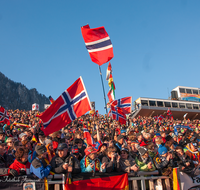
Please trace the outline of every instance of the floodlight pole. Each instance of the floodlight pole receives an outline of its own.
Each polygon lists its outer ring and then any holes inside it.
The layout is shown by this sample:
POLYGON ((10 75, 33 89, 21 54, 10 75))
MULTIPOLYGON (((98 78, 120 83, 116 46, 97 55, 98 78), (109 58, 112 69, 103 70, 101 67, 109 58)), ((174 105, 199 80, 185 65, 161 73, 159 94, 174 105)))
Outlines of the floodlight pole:
POLYGON ((105 104, 106 114, 108 114, 107 107, 106 99, 104 85, 102 75, 100 66, 99 65, 99 70, 101 78, 102 85, 104 97, 105 104))

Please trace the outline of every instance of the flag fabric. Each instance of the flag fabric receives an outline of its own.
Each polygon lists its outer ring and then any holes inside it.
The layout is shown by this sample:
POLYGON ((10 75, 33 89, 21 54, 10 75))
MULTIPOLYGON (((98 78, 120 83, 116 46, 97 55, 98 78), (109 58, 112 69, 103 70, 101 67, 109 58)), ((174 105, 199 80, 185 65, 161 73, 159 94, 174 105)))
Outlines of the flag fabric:
POLYGON ((111 111, 112 119, 116 120, 117 121, 122 124, 126 124, 126 116, 123 112, 123 110, 119 107, 117 107, 111 106, 111 111))
POLYGON ((109 100, 109 103, 112 103, 115 99, 114 92, 111 88, 111 91, 110 89, 107 95, 109 100))
POLYGON ((152 117, 155 119, 156 122, 158 120, 158 116, 156 116, 152 117))
POLYGON ((158 117, 158 121, 159 119, 160 121, 166 117, 163 115, 159 115, 158 117))
POLYGON ((94 28, 91 29, 89 26, 90 25, 86 25, 82 27, 81 26, 81 30, 83 38, 85 42, 86 47, 88 51, 92 61, 100 66, 105 63, 106 63, 112 59, 114 57, 113 52, 113 47, 110 38, 105 29, 102 25, 102 27, 94 28))
POLYGON ((177 168, 173 168, 173 190, 181 190, 180 185, 180 183, 178 177, 179 174, 178 173, 177 168))
POLYGON ((104 189, 109 190, 113 189, 118 190, 127 190, 129 189, 128 178, 128 174, 126 173, 95 173, 95 177, 92 177, 92 173, 82 173, 76 176, 73 176, 71 183, 71 184, 66 183, 65 186, 65 190, 100 190, 104 189))
POLYGON ((168 107, 167 114, 169 119, 172 120, 173 120, 173 116, 171 111, 168 107))
POLYGON ((66 90, 59 96, 51 106, 40 115, 38 116, 43 122, 43 127, 41 128, 46 136, 54 132, 59 130, 67 125, 77 118, 83 115, 87 112, 91 110, 91 106, 89 98, 85 87, 83 82, 82 77, 80 77, 66 90))
POLYGON ((99 149, 102 144, 102 142, 100 141, 94 142, 94 141, 86 126, 84 125, 83 131, 84 139, 85 139, 88 146, 91 146, 95 148, 93 149, 97 149, 95 150, 99 151, 99 149))
POLYGON ((50 102, 52 105, 55 100, 50 96, 49 97, 50 102))
POLYGON ((110 76, 111 73, 112 75, 112 68, 110 62, 109 62, 106 75, 106 80, 109 80, 110 76))
POLYGON ((123 98, 113 101, 112 106, 116 107, 120 107, 122 110, 124 114, 128 114, 131 113, 132 105, 132 97, 127 97, 123 98))
POLYGON ((8 113, 5 108, 4 109, 1 105, 0 108, 0 123, 2 123, 9 124, 10 122, 8 113))

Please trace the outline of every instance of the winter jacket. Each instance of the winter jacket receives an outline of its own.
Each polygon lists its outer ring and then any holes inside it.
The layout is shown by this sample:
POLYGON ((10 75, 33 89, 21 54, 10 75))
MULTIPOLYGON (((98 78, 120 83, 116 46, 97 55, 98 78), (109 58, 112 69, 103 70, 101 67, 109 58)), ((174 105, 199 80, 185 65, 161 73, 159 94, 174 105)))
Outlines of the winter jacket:
POLYGON ((130 173, 131 171, 131 167, 136 164, 135 160, 130 156, 129 155, 127 159, 124 159, 120 158, 120 162, 121 170, 124 172, 130 173))
POLYGON ((102 158, 102 164, 105 163, 106 163, 106 171, 107 173, 114 172, 120 172, 121 170, 121 166, 119 162, 118 163, 114 157, 114 161, 110 161, 112 160, 107 156, 106 156, 102 158))
POLYGON ((43 158, 40 160, 37 156, 32 162, 30 168, 30 173, 31 173, 35 174, 38 178, 43 179, 43 178, 48 176, 50 172, 51 168, 51 167, 52 166, 48 165, 47 164, 43 158))
POLYGON ((12 169, 16 170, 18 173, 18 175, 26 175, 26 169, 30 169, 30 165, 32 165, 27 161, 26 163, 22 163, 19 161, 15 159, 15 161, 11 164, 9 168, 12 169))
POLYGON ((68 165, 70 161, 72 165, 73 170, 72 168, 72 174, 80 173, 81 172, 79 160, 72 154, 63 158, 59 157, 58 155, 52 158, 51 163, 50 163, 52 167, 52 171, 55 173, 59 174, 63 173, 61 174, 66 174, 67 170, 66 170, 62 167, 64 163, 68 163, 68 165))
POLYGON ((13 157, 9 155, 6 154, 2 155, 4 156, 0 155, 0 176, 5 175, 7 175, 9 172, 9 167, 14 161, 13 157))
POLYGON ((148 158, 146 162, 147 163, 144 163, 140 155, 138 157, 137 156, 135 160, 136 162, 139 167, 140 171, 152 171, 156 170, 156 169, 153 162, 151 158, 149 156, 148 158), (152 162, 152 167, 150 170, 148 167, 148 163, 151 162, 152 162))

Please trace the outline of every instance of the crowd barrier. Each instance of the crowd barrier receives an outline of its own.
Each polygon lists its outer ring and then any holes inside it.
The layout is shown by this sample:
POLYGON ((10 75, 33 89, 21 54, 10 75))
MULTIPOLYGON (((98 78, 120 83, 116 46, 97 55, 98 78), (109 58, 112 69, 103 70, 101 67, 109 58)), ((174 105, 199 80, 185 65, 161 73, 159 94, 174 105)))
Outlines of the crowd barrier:
MULTIPOLYGON (((125 180, 127 184, 123 189, 126 190, 173 190, 179 189, 182 190, 200 190, 200 175, 192 178, 184 173, 180 172, 175 167, 173 172, 176 171, 177 179, 173 178, 173 184, 171 184, 168 176, 159 176, 159 172, 157 170, 152 172, 141 172, 143 171, 138 172, 137 176, 134 176, 131 172, 128 176, 126 173, 97 173, 93 177, 91 173, 81 173, 76 175, 72 177, 72 183, 77 182, 75 186, 71 186, 70 190, 81 189, 84 185, 84 189, 95 189, 90 186, 91 183, 100 185, 107 182, 110 185, 111 177, 122 176, 126 176, 125 180), (180 188, 174 188, 174 184, 178 184, 180 188)), ((54 175, 50 175, 44 179, 38 179, 36 176, 32 175, 23 176, 15 177, 8 176, 0 177, 0 189, 5 190, 27 190, 25 186, 30 186, 32 185, 36 188, 32 188, 32 190, 64 190, 66 187, 66 176, 62 174, 56 174, 54 175)), ((96 188, 99 189, 104 189, 102 188, 96 188)), ((115 180, 119 180, 119 178, 115 180)))

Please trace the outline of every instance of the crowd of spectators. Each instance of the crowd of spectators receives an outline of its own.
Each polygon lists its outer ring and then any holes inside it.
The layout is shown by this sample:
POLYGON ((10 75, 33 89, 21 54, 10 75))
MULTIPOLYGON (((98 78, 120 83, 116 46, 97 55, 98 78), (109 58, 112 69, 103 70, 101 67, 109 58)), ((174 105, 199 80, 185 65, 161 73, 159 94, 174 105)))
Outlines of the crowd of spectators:
POLYGON ((151 171, 158 170, 160 175, 164 175, 172 177, 172 171, 174 167, 178 167, 183 172, 192 177, 200 174, 199 164, 200 158, 199 150, 200 132, 200 120, 173 120, 165 118, 161 120, 156 120, 156 118, 150 117, 149 118, 140 116, 136 118, 127 118, 127 125, 122 125, 110 117, 103 115, 87 114, 75 120, 61 130, 55 132, 46 137, 41 128, 43 123, 37 116, 41 112, 35 111, 9 110, 10 120, 10 124, 0 124, 0 176, 14 176, 34 174, 41 179, 49 175, 58 174, 74 174, 88 172, 94 173, 97 172, 126 172, 136 176, 139 171, 151 171), (178 134, 175 135, 173 127, 177 125, 189 126, 191 128, 177 128, 178 134), (92 145, 86 137, 90 133, 92 140, 92 145))

